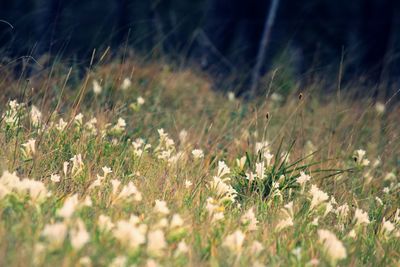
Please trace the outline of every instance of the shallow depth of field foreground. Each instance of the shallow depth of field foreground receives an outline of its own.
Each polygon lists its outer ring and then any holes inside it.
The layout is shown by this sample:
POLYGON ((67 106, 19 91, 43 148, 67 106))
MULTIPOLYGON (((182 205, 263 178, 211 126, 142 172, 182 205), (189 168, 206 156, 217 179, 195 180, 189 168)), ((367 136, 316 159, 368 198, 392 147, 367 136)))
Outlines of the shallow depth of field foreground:
POLYGON ((132 62, 122 65, 107 65, 94 68, 80 81, 72 71, 55 68, 51 73, 26 81, 3 76, 1 81, 0 160, 0 266, 362 266, 397 266, 400 262, 400 185, 399 181, 400 151, 399 106, 394 103, 375 102, 367 99, 353 102, 342 92, 325 98, 320 95, 318 85, 286 96, 274 92, 274 84, 269 85, 269 96, 247 101, 235 98, 233 94, 212 91, 208 80, 188 71, 173 71, 170 66, 150 65, 143 66, 132 62))

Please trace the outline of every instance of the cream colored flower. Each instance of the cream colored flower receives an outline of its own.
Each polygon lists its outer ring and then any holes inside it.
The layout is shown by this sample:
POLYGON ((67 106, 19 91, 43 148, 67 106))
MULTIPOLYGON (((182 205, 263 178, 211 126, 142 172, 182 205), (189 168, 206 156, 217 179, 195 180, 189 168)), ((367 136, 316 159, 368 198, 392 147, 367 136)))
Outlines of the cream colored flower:
POLYGON ((89 242, 90 237, 82 220, 80 219, 78 219, 75 226, 70 230, 70 234, 71 244, 74 249, 79 250, 87 243, 89 242))
POLYGON ((253 231, 257 230, 257 227, 258 221, 256 217, 254 212, 254 208, 252 206, 246 213, 242 215, 241 219, 241 223, 245 225, 249 231, 253 231))
POLYGON ((167 245, 167 244, 165 240, 164 232, 162 230, 158 229, 148 233, 147 240, 148 240, 147 245, 147 250, 151 253, 153 253, 157 255, 161 254, 164 248, 165 249, 167 245))
POLYGON ((187 189, 191 187, 192 186, 192 182, 189 180, 185 180, 185 188, 187 188, 187 189))
POLYGON ((354 215, 354 218, 356 222, 356 225, 369 224, 370 222, 369 218, 367 213, 362 210, 357 208, 354 215))
POLYGON ((42 118, 42 114, 38 108, 36 106, 32 105, 30 113, 30 119, 33 126, 36 127, 40 126, 42 118))
POLYGON ((121 134, 124 130, 125 132, 126 125, 126 121, 122 118, 118 118, 117 123, 112 127, 111 131, 117 134, 121 134))
POLYGON ((310 208, 311 210, 317 207, 328 200, 329 198, 328 194, 327 194, 314 185, 312 185, 310 191, 311 196, 312 196, 310 208))
POLYGON ((311 178, 311 176, 304 173, 305 172, 300 172, 300 176, 296 179, 297 183, 300 183, 298 184, 303 185, 308 182, 311 178))
POLYGON ((258 179, 263 180, 264 180, 265 176, 265 166, 264 162, 258 162, 260 163, 256 163, 256 174, 258 179))
POLYGON ((127 76, 123 81, 121 85, 121 89, 124 91, 130 88, 132 83, 131 81, 127 76))
POLYGON ((137 226, 131 222, 122 220, 117 222, 115 227, 112 231, 115 238, 124 245, 130 247, 128 248, 134 249, 138 248, 140 245, 144 244, 146 239, 144 233, 145 230, 144 227, 137 226))
POLYGON ((74 117, 74 121, 75 125, 80 126, 82 126, 83 122, 83 115, 84 114, 80 113, 78 114, 74 117))
POLYGON ((76 210, 79 204, 78 196, 79 195, 75 194, 74 195, 67 198, 64 203, 62 207, 57 211, 57 215, 64 218, 65 219, 69 219, 73 214, 76 210))
POLYGON ((186 254, 189 250, 189 249, 186 243, 184 242, 186 241, 180 241, 178 244, 174 254, 175 256, 176 257, 182 254, 186 254))
POLYGON ((155 200, 155 204, 154 209, 155 212, 163 215, 168 215, 170 211, 169 210, 167 206, 167 203, 165 201, 159 200, 155 200))
POLYGON ((223 246, 228 248, 229 249, 234 253, 240 253, 242 250, 243 245, 245 238, 245 236, 242 231, 238 230, 235 231, 235 232, 227 236, 224 240, 222 244, 223 246))
MULTIPOLYGON (((132 199, 135 201, 140 201, 142 200, 142 196, 138 189, 137 188, 133 183, 131 180, 127 185, 123 186, 119 194, 114 196, 114 202, 119 201, 127 200, 132 199)), ((114 186, 113 191, 116 192, 115 186, 116 186, 115 180, 113 180, 114 182, 114 186)), ((117 183, 118 185, 120 184, 118 183, 117 183)))
POLYGON ((50 246, 59 247, 63 244, 64 241, 67 234, 67 228, 66 224, 62 223, 56 223, 52 224, 47 224, 44 228, 42 232, 42 236, 50 243, 50 246))
POLYGON ((36 146, 35 148, 36 140, 34 139, 29 139, 26 143, 22 144, 23 148, 22 150, 24 157, 29 158, 31 158, 36 152, 36 146))
POLYGON ((92 86, 93 92, 96 96, 97 95, 101 94, 102 90, 102 88, 97 80, 93 80, 92 82, 92 86))
POLYGON ((217 176, 220 178, 221 178, 226 175, 230 174, 231 170, 230 169, 226 164, 224 161, 219 161, 218 164, 217 176))
POLYGON ((184 222, 180 215, 178 214, 174 214, 171 220, 170 227, 172 228, 179 227, 183 226, 184 222))
POLYGON ((230 101, 234 101, 235 100, 235 96, 234 92, 230 91, 229 93, 228 91, 228 100, 230 101))
POLYGON ((199 159, 204 158, 204 152, 200 149, 195 149, 191 152, 192 154, 194 159, 199 159))
POLYGON ((385 111, 385 104, 384 104, 381 102, 376 102, 375 107, 375 109, 378 114, 379 115, 383 114, 385 111))
POLYGON ((259 241, 255 240, 255 242, 254 240, 250 247, 250 251, 251 255, 258 255, 264 248, 264 247, 259 241))
POLYGON ((387 237, 395 230, 395 226, 392 222, 388 221, 387 222, 385 218, 384 217, 382 223, 381 227, 383 234, 387 237))
POLYGON ((68 124, 69 123, 66 123, 61 117, 57 125, 55 126, 57 130, 61 131, 62 132, 63 132, 68 124))
POLYGON ((142 97, 140 95, 137 99, 137 102, 138 106, 142 106, 145 102, 145 99, 142 97))
POLYGON ((246 162, 246 157, 244 156, 239 159, 236 159, 236 163, 240 170, 243 170, 246 162))
POLYGON ((340 260, 345 259, 347 256, 346 249, 343 244, 339 239, 337 239, 336 235, 331 232, 327 230, 321 230, 318 230, 319 241, 323 246, 323 248, 326 254, 330 259, 333 263, 335 263, 340 260))
POLYGON ((347 203, 343 205, 336 208, 335 212, 338 216, 340 218, 343 220, 347 218, 349 211, 349 207, 347 203))
POLYGON ((127 264, 128 260, 126 256, 118 256, 114 258, 108 267, 127 267, 127 264))
POLYGON ((60 175, 56 174, 51 174, 50 180, 53 182, 57 183, 60 182, 61 178, 60 175))
POLYGON ((288 218, 280 220, 278 224, 277 224, 275 228, 277 232, 279 232, 286 228, 290 227, 294 225, 293 220, 291 217, 288 217, 288 218))
POLYGON ((73 176, 75 176, 79 174, 83 169, 84 165, 81 154, 77 154, 79 155, 74 155, 70 160, 72 163, 72 168, 71 172, 73 176))
POLYGON ((100 230, 106 232, 110 231, 114 228, 114 224, 111 220, 111 218, 105 215, 100 215, 98 219, 98 226, 100 230))

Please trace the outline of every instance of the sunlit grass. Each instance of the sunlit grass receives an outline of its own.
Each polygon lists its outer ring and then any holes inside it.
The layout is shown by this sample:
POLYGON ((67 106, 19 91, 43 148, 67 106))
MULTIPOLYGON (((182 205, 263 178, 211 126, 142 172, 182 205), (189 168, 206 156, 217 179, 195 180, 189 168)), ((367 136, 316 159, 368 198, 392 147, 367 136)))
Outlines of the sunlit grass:
POLYGON ((364 99, 355 102, 322 96, 314 90, 280 96, 278 88, 270 87, 275 95, 246 102, 231 95, 213 91, 206 78, 187 70, 173 71, 171 67, 158 64, 142 65, 133 61, 125 64, 110 64, 91 68, 83 80, 76 78, 73 71, 55 69, 51 76, 42 74, 32 78, 27 85, 6 75, 0 85, 2 89, 0 135, 0 212, 0 266, 7 266, 220 266, 324 266, 399 265, 400 242, 399 175, 400 128, 398 124, 399 107, 394 104, 372 104, 372 100, 364 99))

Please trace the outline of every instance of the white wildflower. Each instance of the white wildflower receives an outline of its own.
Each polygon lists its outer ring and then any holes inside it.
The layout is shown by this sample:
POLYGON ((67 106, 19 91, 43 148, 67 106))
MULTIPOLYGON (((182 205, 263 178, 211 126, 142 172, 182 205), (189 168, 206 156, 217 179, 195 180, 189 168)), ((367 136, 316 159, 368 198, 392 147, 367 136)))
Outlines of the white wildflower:
POLYGON ((106 232, 110 231, 114 228, 114 224, 111 220, 111 218, 105 215, 100 215, 98 219, 98 226, 100 230, 106 232))
POLYGON ((153 253, 157 255, 161 254, 164 248, 166 248, 167 244, 165 240, 164 232, 162 230, 158 229, 159 230, 156 230, 149 232, 147 237, 148 241, 147 246, 147 250, 151 253, 153 253))
POLYGON ((311 210, 317 207, 321 204, 327 201, 329 198, 328 194, 319 189, 317 186, 313 185, 312 184, 310 191, 311 196, 312 196, 310 208, 311 210))
POLYGON ((383 201, 378 197, 375 197, 375 199, 380 206, 384 205, 383 204, 383 201))
POLYGON ((57 183, 60 182, 61 178, 60 175, 56 174, 51 174, 50 180, 53 182, 57 183))
POLYGON ((184 222, 180 215, 178 214, 174 214, 171 220, 170 227, 173 228, 178 227, 182 227, 184 223, 184 222))
POLYGON ((81 257, 78 262, 80 266, 85 267, 90 267, 92 266, 92 262, 90 258, 87 256, 83 256, 85 257, 81 257))
POLYGON ((375 109, 378 115, 380 115, 384 113, 385 111, 385 104, 381 102, 377 102, 375 105, 375 109))
POLYGON ((80 126, 82 126, 83 122, 83 115, 84 114, 80 113, 78 114, 74 117, 74 121, 75 125, 80 126))
POLYGON ((154 209, 155 212, 163 215, 168 215, 170 211, 169 210, 167 206, 167 203, 165 201, 159 200, 155 200, 155 204, 154 209))
POLYGON ((97 95, 101 94, 102 90, 102 88, 98 81, 97 80, 93 80, 92 82, 93 92, 96 96, 97 95))
POLYGON ((324 250, 326 254, 334 264, 332 265, 336 265, 335 263, 340 260, 344 259, 348 256, 347 255, 346 249, 343 244, 336 236, 336 235, 331 232, 327 230, 318 230, 319 241, 323 246, 324 250))
POLYGON ((253 241, 250 247, 250 251, 251 255, 258 255, 264 248, 264 247, 259 241, 255 240, 256 241, 253 241))
POLYGON ((63 165, 63 170, 64 176, 67 176, 68 170, 69 162, 64 162, 63 165))
POLYGON ((26 143, 22 144, 23 147, 22 152, 24 157, 27 158, 31 158, 36 152, 36 146, 35 148, 36 140, 34 139, 29 139, 26 143))
POLYGON ((186 179, 185 182, 185 188, 187 189, 191 187, 192 186, 192 182, 191 181, 186 179))
POLYGON ((118 134, 122 133, 125 130, 126 126, 126 121, 122 118, 118 118, 118 119, 117 123, 113 126, 111 130, 115 133, 118 134))
POLYGON ((52 224, 47 224, 44 228, 42 232, 42 236, 50 243, 50 246, 55 247, 60 247, 63 243, 67 234, 67 228, 66 224, 62 223, 56 223, 52 224))
POLYGON ((22 104, 20 104, 15 100, 13 100, 8 103, 8 108, 4 114, 3 113, 2 119, 8 127, 14 128, 19 125, 20 119, 20 113, 22 106, 22 104))
POLYGON ((183 145, 185 144, 187 140, 187 136, 188 134, 186 130, 184 129, 180 131, 179 136, 180 143, 183 145))
POLYGON ((388 221, 387 222, 385 218, 383 218, 381 229, 382 227, 382 230, 383 234, 387 237, 395 230, 395 226, 392 222, 388 221))
POLYGON ((347 236, 354 239, 355 237, 356 239, 356 232, 353 228, 348 234, 347 236))
POLYGON ((365 159, 366 152, 365 150, 359 149, 354 152, 354 159, 357 164, 361 166, 368 166, 370 162, 369 161, 366 157, 365 159))
POLYGON ((256 163, 256 170, 257 178, 261 180, 264 180, 265 176, 265 169, 264 165, 265 166, 264 162, 259 162, 261 163, 256 163))
POLYGON ((61 117, 58 123, 58 125, 57 123, 55 127, 57 128, 56 129, 62 132, 63 132, 68 124, 69 123, 65 122, 61 117))
POLYGON ((240 253, 242 249, 245 238, 245 236, 242 231, 238 230, 235 231, 235 232, 227 236, 224 240, 222 244, 223 246, 228 248, 234 253, 240 253))
POLYGON ((84 165, 81 154, 77 154, 79 155, 74 155, 70 160, 72 163, 72 169, 71 171, 73 176, 75 176, 79 174, 83 169, 84 165))
POLYGON ((239 159, 236 159, 236 163, 240 170, 243 170, 246 162, 246 157, 244 156, 239 159))
POLYGON ((275 155, 272 155, 269 151, 265 151, 263 154, 263 156, 266 161, 266 163, 267 167, 271 166, 271 162, 274 156, 275 155))
POLYGON ((246 213, 242 215, 241 219, 241 223, 245 225, 249 231, 253 231, 257 230, 257 227, 258 221, 256 217, 254 212, 254 208, 252 206, 246 213))
POLYGON ((140 95, 137 99, 137 102, 138 106, 142 106, 145 102, 145 99, 142 97, 140 95))
POLYGON ((48 194, 47 190, 45 186, 42 182, 30 179, 24 178, 26 179, 21 180, 18 190, 27 192, 32 200, 36 202, 43 202, 47 196, 48 194))
POLYGON ((250 181, 250 182, 254 181, 254 180, 257 175, 256 174, 252 172, 248 172, 247 174, 246 172, 246 179, 250 181))
POLYGON ((212 222, 215 222, 223 219, 224 217, 223 210, 224 212, 224 207, 217 202, 219 201, 217 201, 211 197, 208 197, 206 201, 206 209, 212 219, 212 222))
POLYGON ((126 267, 128 262, 128 260, 126 256, 118 256, 114 258, 108 267, 126 267))
POLYGON ((74 249, 79 250, 89 241, 90 237, 82 220, 80 219, 78 219, 75 226, 70 230, 70 234, 71 244, 74 249))
POLYGON ((67 198, 64 203, 62 207, 57 211, 57 215, 64 218, 65 219, 69 219, 73 214, 77 208, 79 204, 78 196, 79 195, 75 194, 74 195, 67 198))
POLYGON ((235 96, 234 92, 230 91, 229 93, 228 91, 228 100, 230 101, 234 101, 235 100, 235 96))
POLYGON ((180 241, 178 244, 174 254, 175 256, 176 257, 182 254, 186 254, 189 250, 189 249, 186 243, 184 242, 186 241, 180 241))
POLYGON ((194 159, 199 159, 204 158, 204 152, 200 149, 195 149, 191 152, 192 154, 194 159))
POLYGON ((263 141, 261 142, 256 142, 255 147, 255 152, 256 154, 260 153, 262 154, 266 151, 268 151, 269 143, 268 141, 263 141))
POLYGON ((97 127, 96 129, 97 119, 95 118, 91 118, 90 120, 85 123, 84 128, 86 131, 93 135, 96 135, 97 133, 97 127))
POLYGON ((229 167, 228 167, 224 161, 219 161, 218 164, 217 176, 221 178, 226 175, 231 173, 229 172, 231 172, 229 167))
POLYGON ((36 106, 32 105, 30 113, 30 119, 33 126, 36 127, 40 126, 42 118, 42 114, 38 108, 36 106))
POLYGON ((384 187, 384 189, 382 190, 385 194, 389 194, 390 190, 390 188, 388 187, 384 187))
POLYGON ((356 221, 356 225, 369 224, 370 222, 367 212, 366 212, 362 210, 357 208, 354 215, 354 220, 356 221))
POLYGON ((130 88, 132 83, 131 81, 127 76, 123 81, 121 85, 121 89, 124 91, 130 88))
POLYGON ((127 185, 123 186, 120 193, 115 197, 114 201, 123 200, 133 199, 135 201, 140 201, 142 200, 142 196, 138 189, 137 188, 133 183, 131 180, 127 185))
POLYGON ((296 179, 297 183, 300 183, 298 184, 303 185, 308 182, 311 178, 311 176, 304 173, 305 172, 300 172, 300 176, 296 179))
POLYGON ((233 202, 234 202, 237 194, 236 190, 230 185, 226 183, 227 179, 225 179, 225 181, 218 176, 214 176, 212 181, 210 183, 210 187, 218 196, 219 197, 223 199, 229 200, 233 202))
POLYGON ((124 245, 125 245, 133 249, 139 248, 138 247, 142 244, 144 244, 146 239, 144 234, 146 229, 144 229, 144 227, 137 226, 131 222, 122 220, 117 222, 115 227, 113 230, 113 234, 116 239, 124 245))
POLYGON ((277 225, 276 227, 276 231, 279 232, 286 228, 287 228, 294 225, 293 220, 291 217, 288 217, 288 218, 280 220, 277 225))
POLYGON ((349 211, 349 207, 347 203, 344 203, 346 204, 340 206, 336 208, 335 212, 337 215, 337 216, 343 220, 347 218, 349 211))

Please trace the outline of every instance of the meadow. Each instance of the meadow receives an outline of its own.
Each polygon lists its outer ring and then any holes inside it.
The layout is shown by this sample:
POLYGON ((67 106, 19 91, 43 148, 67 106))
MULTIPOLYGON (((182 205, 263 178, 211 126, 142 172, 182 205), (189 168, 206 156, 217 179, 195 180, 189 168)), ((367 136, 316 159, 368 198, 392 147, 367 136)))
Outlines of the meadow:
POLYGON ((392 101, 375 101, 365 96, 353 101, 346 90, 325 95, 319 83, 282 95, 273 81, 267 84, 264 95, 252 100, 237 98, 233 93, 213 90, 209 77, 187 69, 177 69, 167 64, 144 63, 127 58, 124 63, 112 62, 90 67, 82 79, 73 70, 62 66, 53 67, 28 80, 15 78, 3 68, 0 80, 0 241, 0 266, 282 266, 398 266, 400 262, 400 128, 399 124, 400 106, 392 101))

